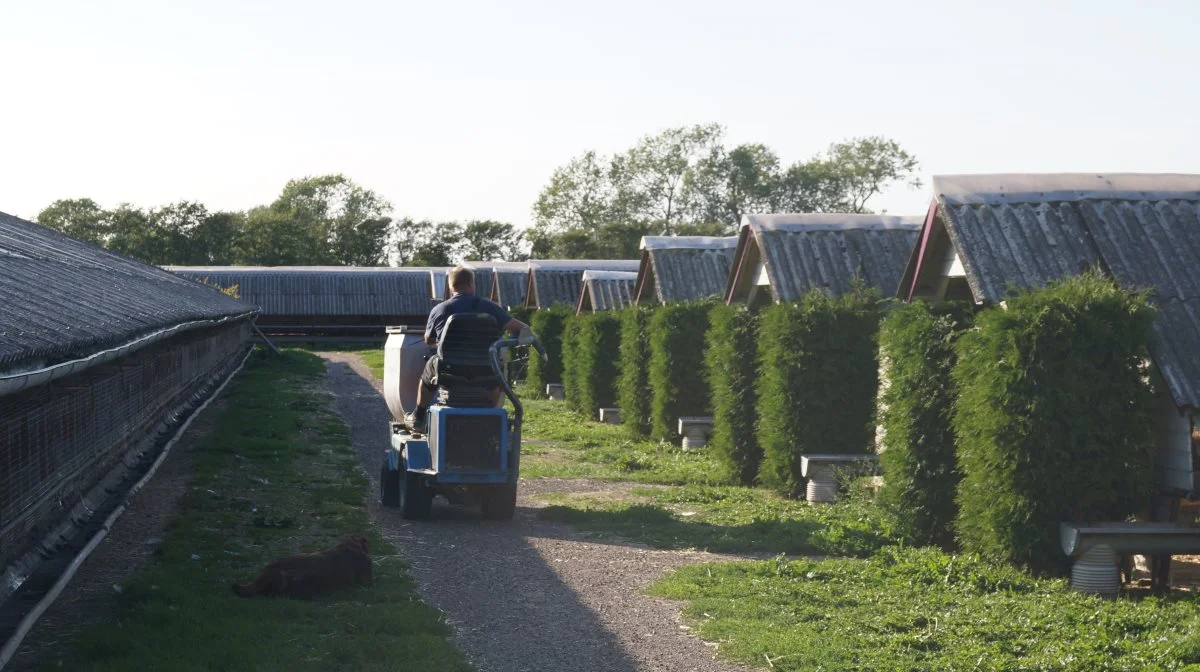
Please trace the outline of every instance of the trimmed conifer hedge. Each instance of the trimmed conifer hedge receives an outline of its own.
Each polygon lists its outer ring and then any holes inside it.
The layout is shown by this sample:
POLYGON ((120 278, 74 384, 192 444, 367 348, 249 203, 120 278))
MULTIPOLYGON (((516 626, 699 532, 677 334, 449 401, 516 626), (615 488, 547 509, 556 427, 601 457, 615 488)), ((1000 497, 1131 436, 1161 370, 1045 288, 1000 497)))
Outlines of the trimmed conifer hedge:
POLYGON ((622 423, 633 437, 647 437, 650 430, 650 401, 651 393, 647 375, 650 357, 647 330, 651 309, 643 307, 631 307, 620 312, 619 377, 616 382, 617 406, 621 408, 622 423))
POLYGON ((580 413, 584 412, 584 407, 580 405, 580 391, 579 387, 581 377, 578 365, 578 342, 579 334, 582 324, 583 316, 571 315, 564 320, 561 339, 562 381, 566 402, 569 408, 580 413))
POLYGON ((880 494, 883 505, 893 512, 899 533, 919 544, 937 544, 948 548, 954 541, 955 496, 959 479, 951 417, 956 396, 951 373, 955 360, 955 340, 971 322, 971 307, 962 303, 949 303, 932 306, 922 300, 898 307, 883 320, 880 330, 880 358, 885 360, 886 389, 880 393, 879 422, 883 430, 880 458, 885 483, 880 494))
POLYGON ((525 324, 529 324, 534 311, 527 307, 521 306, 509 310, 509 314, 515 319, 525 324))
POLYGON ((976 328, 959 338, 953 377, 959 393, 953 416, 962 479, 958 491, 957 535, 964 550, 1029 567, 1036 572, 1065 572, 1070 564, 1059 544, 1059 523, 1066 521, 1121 521, 1149 496, 1152 473, 1149 405, 1152 397, 1140 368, 1144 360, 1154 313, 1147 294, 1121 290, 1111 281, 1091 271, 1009 299, 1006 306, 983 311, 976 318, 976 328))
POLYGON ((598 417, 598 409, 602 407, 613 407, 616 403, 616 383, 618 379, 621 323, 618 315, 613 312, 601 312, 572 317, 568 324, 571 347, 570 355, 565 354, 568 340, 564 337, 564 376, 568 381, 568 399, 573 409, 585 416, 594 419, 598 417))
POLYGON ((562 359, 561 338, 565 322, 574 311, 572 307, 561 305, 535 311, 530 318, 530 326, 547 350, 549 361, 544 362, 535 353, 531 353, 528 366, 527 381, 537 398, 545 398, 547 383, 562 383, 562 359))
POLYGON ((731 482, 751 486, 757 477, 762 455, 755 432, 757 415, 755 388, 757 377, 757 316, 745 307, 717 305, 710 310, 706 362, 714 423, 710 446, 731 482))
POLYGON ((649 365, 651 436, 656 439, 673 441, 678 438, 678 418, 682 416, 705 416, 709 414, 709 398, 704 356, 710 302, 681 302, 662 306, 656 309, 647 326, 650 355, 649 365))
POLYGON ((875 292, 860 286, 855 292, 834 299, 818 289, 808 293, 798 302, 773 305, 764 312, 759 332, 759 377, 757 391, 759 415, 759 440, 763 453, 759 480, 786 493, 796 496, 803 485, 800 457, 805 454, 862 454, 871 452, 874 432, 873 422, 878 378, 876 338, 880 316, 880 299, 875 292))

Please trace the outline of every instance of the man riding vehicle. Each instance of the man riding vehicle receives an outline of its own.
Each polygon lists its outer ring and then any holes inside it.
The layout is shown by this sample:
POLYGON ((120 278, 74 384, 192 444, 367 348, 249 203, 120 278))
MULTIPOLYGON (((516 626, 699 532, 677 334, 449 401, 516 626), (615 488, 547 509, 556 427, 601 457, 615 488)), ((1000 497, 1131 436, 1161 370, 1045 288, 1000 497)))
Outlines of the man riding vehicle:
MULTIPOLYGON (((528 329, 527 325, 515 319, 502 307, 489 300, 476 296, 473 270, 458 265, 448 273, 448 280, 453 296, 434 307, 429 316, 424 336, 425 341, 429 346, 437 347, 448 319, 454 314, 484 314, 492 316, 502 331, 517 334, 528 329)), ((427 360, 421 376, 417 393, 416 409, 405 417, 405 424, 415 432, 425 433, 424 425, 429 407, 435 398, 439 359, 438 354, 432 354, 427 360)), ((500 401, 500 387, 496 386, 491 389, 493 404, 498 405, 500 401)))

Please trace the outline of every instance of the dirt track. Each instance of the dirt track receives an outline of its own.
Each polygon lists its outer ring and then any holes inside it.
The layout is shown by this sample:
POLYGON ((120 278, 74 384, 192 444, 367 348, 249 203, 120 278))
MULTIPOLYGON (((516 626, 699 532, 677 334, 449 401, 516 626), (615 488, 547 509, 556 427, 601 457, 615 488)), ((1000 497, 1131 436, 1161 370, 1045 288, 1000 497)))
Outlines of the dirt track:
MULTIPOLYGON (((413 522, 402 520, 396 511, 372 504, 371 513, 385 537, 394 543, 407 562, 425 600, 442 611, 455 630, 455 642, 481 672, 519 672, 577 670, 616 672, 650 671, 724 671, 741 669, 713 659, 714 649, 687 633, 681 623, 678 604, 642 595, 641 589, 670 569, 691 563, 726 560, 723 556, 699 552, 658 551, 634 545, 591 541, 562 525, 538 520, 528 493, 605 487, 587 482, 544 480, 523 483, 515 520, 501 523, 482 521, 477 511, 451 508, 439 499, 431 521, 413 522)), ((354 445, 375 488, 382 451, 388 442, 387 425, 390 415, 374 380, 356 356, 338 353, 320 353, 328 362, 328 388, 337 398, 337 408, 349 426, 354 445)))

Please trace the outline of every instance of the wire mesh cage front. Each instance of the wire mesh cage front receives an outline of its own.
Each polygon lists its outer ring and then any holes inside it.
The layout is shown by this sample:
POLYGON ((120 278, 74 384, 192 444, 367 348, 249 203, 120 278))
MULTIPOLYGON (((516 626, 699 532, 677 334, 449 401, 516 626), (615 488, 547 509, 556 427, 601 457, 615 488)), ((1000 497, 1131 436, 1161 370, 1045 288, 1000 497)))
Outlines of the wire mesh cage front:
POLYGON ((212 374, 242 352, 250 336, 250 324, 244 320, 228 326, 186 334, 136 352, 127 357, 22 393, 0 398, 0 568, 41 535, 79 500, 80 495, 106 474, 133 447, 137 446, 174 420, 169 416, 201 388, 212 374))

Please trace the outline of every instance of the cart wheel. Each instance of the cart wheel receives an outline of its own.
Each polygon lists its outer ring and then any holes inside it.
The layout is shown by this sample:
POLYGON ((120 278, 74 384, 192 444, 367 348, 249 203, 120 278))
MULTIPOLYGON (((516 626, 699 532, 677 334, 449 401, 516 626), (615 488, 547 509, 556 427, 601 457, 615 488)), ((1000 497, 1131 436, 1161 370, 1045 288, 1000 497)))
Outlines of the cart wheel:
POLYGON ((380 477, 380 493, 379 495, 381 506, 392 508, 400 506, 400 484, 401 472, 388 469, 388 460, 386 454, 381 466, 380 477))
POLYGON ((400 461, 400 471, 398 480, 399 490, 399 505, 401 509, 401 517, 406 519, 415 520, 428 518, 431 512, 433 493, 421 480, 419 474, 408 471, 405 459, 402 457, 400 461))
POLYGON ((481 498, 481 510, 484 518, 492 520, 509 520, 513 518, 516 506, 517 492, 517 485, 509 483, 501 486, 490 488, 484 492, 481 498))

